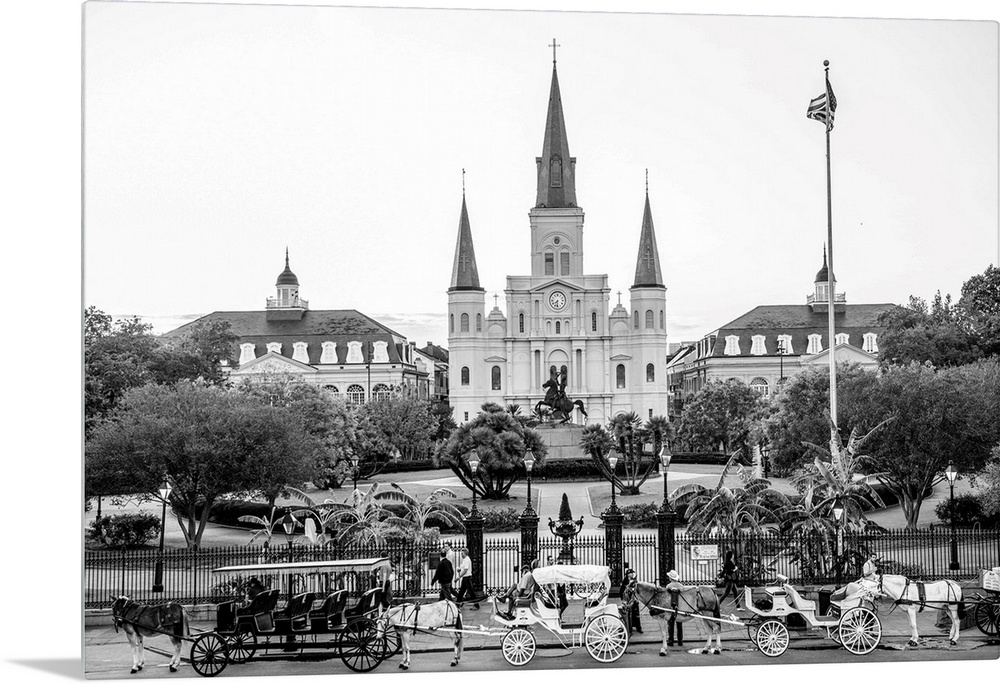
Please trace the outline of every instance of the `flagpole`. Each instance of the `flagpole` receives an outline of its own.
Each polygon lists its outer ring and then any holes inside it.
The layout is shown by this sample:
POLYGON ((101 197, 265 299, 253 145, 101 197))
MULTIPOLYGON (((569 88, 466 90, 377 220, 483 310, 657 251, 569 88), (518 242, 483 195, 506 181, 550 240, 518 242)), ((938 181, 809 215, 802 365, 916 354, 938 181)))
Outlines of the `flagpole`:
POLYGON ((837 429, 837 400, 836 377, 835 340, 835 303, 834 250, 832 220, 832 194, 831 171, 830 133, 832 127, 831 96, 829 90, 829 61, 824 59, 825 75, 825 84, 827 89, 826 106, 827 110, 826 133, 827 202, 828 206, 828 250, 829 254, 828 275, 828 334, 830 386, 830 413, 833 424, 832 429, 837 429))

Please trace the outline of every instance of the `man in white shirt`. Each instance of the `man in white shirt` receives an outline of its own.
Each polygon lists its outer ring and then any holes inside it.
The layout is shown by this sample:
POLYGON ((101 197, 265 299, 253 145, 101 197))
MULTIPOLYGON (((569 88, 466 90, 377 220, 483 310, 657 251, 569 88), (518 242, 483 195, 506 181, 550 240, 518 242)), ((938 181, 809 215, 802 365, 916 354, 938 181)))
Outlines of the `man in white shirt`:
MULTIPOLYGON (((460 603, 468 599, 474 599, 474 591, 472 583, 472 562, 469 556, 467 547, 460 548, 460 558, 457 568, 456 582, 459 587, 457 601, 460 603)), ((478 610, 479 606, 478 602, 473 604, 473 610, 478 610)))

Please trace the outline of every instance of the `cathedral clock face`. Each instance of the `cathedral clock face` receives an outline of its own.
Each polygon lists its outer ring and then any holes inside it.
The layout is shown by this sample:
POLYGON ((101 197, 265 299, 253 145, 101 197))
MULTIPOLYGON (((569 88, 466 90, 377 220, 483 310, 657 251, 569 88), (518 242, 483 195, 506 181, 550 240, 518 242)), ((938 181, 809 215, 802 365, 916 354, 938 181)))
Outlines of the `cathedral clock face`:
POLYGON ((558 311, 564 308, 566 304, 566 297, 561 291, 555 291, 549 295, 549 304, 552 309, 558 311))

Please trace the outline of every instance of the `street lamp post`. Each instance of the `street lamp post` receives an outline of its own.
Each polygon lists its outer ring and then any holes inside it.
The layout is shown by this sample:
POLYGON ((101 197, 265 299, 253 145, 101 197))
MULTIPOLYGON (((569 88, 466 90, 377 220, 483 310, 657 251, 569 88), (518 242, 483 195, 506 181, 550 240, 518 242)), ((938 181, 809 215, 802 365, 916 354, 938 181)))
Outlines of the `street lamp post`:
POLYGON ((527 501, 524 513, 526 515, 534 515, 534 511, 532 503, 531 488, 531 475, 534 463, 535 463, 533 453, 529 448, 526 452, 523 460, 526 472, 527 482, 527 501))
POLYGON ((472 475, 472 493, 473 497, 472 506, 470 513, 470 517, 479 517, 479 512, 477 506, 477 494, 474 481, 480 464, 477 452, 473 451, 472 455, 469 459, 469 464, 472 475))
POLYGON ((843 574, 843 527, 842 523, 845 510, 844 506, 840 498, 838 498, 831 509, 835 520, 837 537, 836 555, 835 564, 835 583, 838 587, 842 584, 843 574))
POLYGON ((609 452, 608 459, 610 470, 611 493, 612 497, 611 505, 609 510, 618 513, 616 502, 615 471, 618 460, 617 456, 613 455, 614 452, 609 452))
POLYGON ((669 501, 668 478, 668 471, 672 456, 669 446, 664 442, 659 451, 658 456, 663 477, 663 501, 659 510, 656 515, 657 519, 659 555, 659 578, 661 585, 665 585, 667 581, 667 573, 675 567, 675 533, 676 515, 669 501))
MULTIPOLYGON (((295 518, 291 515, 287 507, 285 514, 281 520, 281 524, 285 535, 288 548, 288 559, 290 563, 293 562, 293 541, 292 536, 295 528, 296 522, 295 518)), ((288 601, 291 602, 294 590, 294 573, 288 573, 288 601)), ((294 650, 295 634, 289 634, 285 640, 285 646, 284 650, 290 652, 294 650)))
POLYGON ((475 486, 476 474, 480 464, 477 452, 474 450, 470 456, 468 462, 472 476, 470 484, 473 491, 473 502, 469 515, 463 521, 466 532, 466 544, 472 563, 472 581, 474 596, 479 597, 483 591, 483 535, 484 519, 478 510, 476 502, 477 498, 475 486))
POLYGON ((360 461, 359 456, 355 455, 351 457, 352 468, 352 472, 353 488, 356 492, 357 488, 357 483, 359 472, 359 467, 360 461))
POLYGON ((783 358, 786 353, 785 343, 784 339, 779 339, 778 343, 777 352, 779 356, 779 371, 780 375, 779 380, 779 386, 783 381, 783 358))
POLYGON ((618 508, 616 501, 616 493, 615 472, 618 458, 613 451, 608 454, 608 462, 610 469, 611 492, 612 496, 611 504, 601 517, 605 527, 605 537, 606 561, 611 573, 612 588, 620 587, 623 559, 623 541, 622 532, 624 516, 618 508))
POLYGON ((162 502, 161 525, 158 556, 155 564, 154 573, 154 579, 152 591, 158 593, 164 591, 164 562, 165 528, 165 518, 167 501, 172 489, 168 479, 165 475, 163 482, 158 490, 162 502))
POLYGON ((958 476, 958 471, 951 459, 945 472, 945 475, 949 482, 950 488, 950 540, 951 560, 949 566, 950 571, 955 571, 960 569, 957 546, 955 516, 954 483, 958 476))

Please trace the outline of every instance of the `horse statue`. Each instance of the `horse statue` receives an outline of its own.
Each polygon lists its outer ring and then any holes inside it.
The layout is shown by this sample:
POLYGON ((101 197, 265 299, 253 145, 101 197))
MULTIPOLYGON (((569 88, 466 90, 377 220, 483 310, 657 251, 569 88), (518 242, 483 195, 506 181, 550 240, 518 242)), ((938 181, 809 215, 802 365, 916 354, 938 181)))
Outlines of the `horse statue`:
POLYGON ((165 635, 169 637, 175 650, 169 664, 169 672, 176 672, 181 659, 180 652, 184 637, 189 636, 189 620, 186 612, 180 604, 175 602, 153 606, 141 604, 125 596, 112 596, 112 621, 116 631, 123 629, 129 641, 133 663, 130 673, 134 674, 143 669, 144 663, 144 637, 165 635))
POLYGON ((410 643, 412 636, 419 631, 430 632, 443 627, 453 631, 454 657, 450 665, 455 668, 459 663, 463 649, 461 613, 456 603, 447 599, 428 604, 407 603, 389 608, 376 621, 376 637, 380 643, 384 643, 386 634, 389 629, 395 629, 400 639, 403 658, 398 667, 404 670, 409 669, 411 651, 410 643))
POLYGON ((912 631, 908 645, 917 647, 919 637, 916 621, 917 613, 922 611, 927 607, 937 609, 947 609, 951 620, 949 639, 950 645, 956 645, 960 634, 960 623, 965 614, 965 604, 963 599, 961 586, 955 581, 948 579, 932 582, 915 582, 902 575, 880 574, 877 580, 865 578, 859 580, 858 584, 874 593, 891 598, 895 604, 902 606, 907 611, 912 631))
POLYGON ((545 397, 535 405, 534 412, 544 418, 546 414, 541 411, 541 407, 547 407, 551 410, 550 419, 561 419, 560 423, 566 423, 571 419, 573 408, 579 408, 585 420, 588 416, 582 400, 572 400, 567 397, 565 390, 567 382, 567 369, 564 365, 559 373, 553 365, 550 369, 550 378, 542 386, 546 391, 545 397))
MULTIPOLYGON (((678 624, 693 619, 700 619, 702 615, 713 617, 717 620, 721 617, 719 598, 711 587, 686 586, 679 590, 672 591, 667 588, 640 581, 635 584, 635 595, 640 604, 648 609, 650 616, 658 622, 662 640, 659 656, 668 656, 667 646, 668 622, 673 617, 678 624)), ((702 619, 711 629, 704 648, 696 650, 700 653, 717 655, 721 652, 720 623, 714 620, 702 619), (713 637, 716 644, 712 648, 713 637)))

